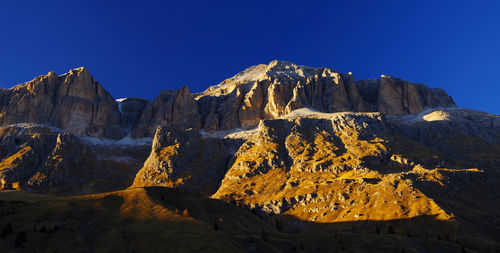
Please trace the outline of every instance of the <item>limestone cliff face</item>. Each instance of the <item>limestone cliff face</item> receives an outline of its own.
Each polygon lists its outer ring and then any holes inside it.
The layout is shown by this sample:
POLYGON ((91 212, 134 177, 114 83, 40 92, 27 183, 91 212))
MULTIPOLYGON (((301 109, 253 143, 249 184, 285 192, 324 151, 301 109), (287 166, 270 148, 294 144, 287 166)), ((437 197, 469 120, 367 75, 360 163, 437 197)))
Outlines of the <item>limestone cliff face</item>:
POLYGON ((417 84, 400 79, 384 75, 381 75, 381 79, 372 79, 362 80, 358 82, 359 91, 364 100, 368 102, 369 110, 381 112, 387 114, 399 115, 416 113, 421 111, 425 108, 447 107, 451 107, 455 106, 453 99, 447 95, 445 91, 440 89, 432 89, 422 84, 417 84))
POLYGON ((263 64, 251 67, 216 86, 212 86, 202 93, 192 94, 187 86, 176 90, 164 90, 151 102, 144 99, 130 98, 117 101, 93 78, 85 68, 78 68, 60 76, 52 72, 26 83, 18 85, 10 89, 0 89, 0 125, 6 125, 25 122, 49 125, 60 128, 80 136, 91 136, 112 139, 120 139, 129 134, 134 138, 153 136, 158 125, 163 125, 186 129, 204 130, 210 132, 240 128, 248 129, 256 127, 260 120, 278 118, 300 108, 307 107, 323 112, 339 112, 343 111, 366 112, 381 112, 385 114, 403 115, 419 112, 426 108, 455 106, 453 100, 442 90, 429 88, 422 84, 416 84, 396 78, 382 75, 381 79, 374 79, 355 81, 351 73, 341 74, 332 69, 306 67, 283 61, 273 61, 267 65, 263 64))
POLYGON ((120 115, 117 104, 109 93, 97 82, 93 78, 85 67, 72 70, 58 77, 53 71, 44 76, 40 76, 29 82, 18 85, 9 90, 3 90, 0 94, 0 125, 6 125, 25 122, 49 125, 63 129, 79 135, 85 135, 117 139, 125 136, 125 132, 120 128, 120 115))
POLYGON ((437 89, 431 89, 424 85, 411 83, 400 79, 382 75, 381 79, 363 80, 356 83, 351 73, 341 74, 331 69, 306 67, 283 61, 274 61, 266 65, 260 65, 251 67, 231 78, 196 95, 196 99, 199 105, 203 128, 207 131, 213 131, 236 128, 251 128, 257 126, 260 119, 274 119, 289 113, 299 108, 310 107, 322 112, 337 112, 346 111, 365 112, 376 111, 388 114, 402 115, 421 111, 427 107, 446 107, 455 106, 454 102, 444 91, 437 89))
POLYGON ((198 130, 201 128, 201 120, 199 112, 198 105, 194 99, 188 87, 185 86, 178 90, 164 90, 157 96, 153 102, 148 104, 142 112, 138 121, 138 125, 133 135, 137 137, 149 136, 153 136, 157 127, 160 125, 174 126, 179 128, 186 129, 192 128, 198 130))
POLYGON ((140 122, 140 117, 146 107, 150 102, 149 100, 140 98, 124 98, 120 99, 117 99, 118 105, 119 110, 121 114, 121 126, 125 129, 131 130, 137 128, 137 126, 140 122))

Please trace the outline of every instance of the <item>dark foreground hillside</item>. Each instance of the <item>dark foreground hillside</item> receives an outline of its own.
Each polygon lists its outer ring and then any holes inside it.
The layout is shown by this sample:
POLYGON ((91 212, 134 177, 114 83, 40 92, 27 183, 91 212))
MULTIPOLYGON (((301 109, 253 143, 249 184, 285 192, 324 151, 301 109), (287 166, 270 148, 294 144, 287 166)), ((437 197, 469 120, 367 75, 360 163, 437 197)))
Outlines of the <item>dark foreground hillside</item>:
MULTIPOLYGON (((338 252, 364 252, 368 249, 373 252, 475 252, 460 245, 460 239, 448 238, 444 235, 429 239, 412 236, 411 231, 397 231, 395 227, 405 224, 425 223, 439 228, 454 227, 452 223, 436 221, 433 217, 422 216, 407 220, 400 220, 373 222, 349 222, 338 224, 318 223, 316 228, 300 233, 282 232, 284 225, 272 217, 265 217, 231 204, 216 200, 179 193, 172 189, 161 187, 146 187, 93 195, 69 197, 58 197, 25 193, 12 191, 0 193, 2 217, 0 221, 2 228, 0 247, 8 252, 201 252, 338 252), (357 233, 356 227, 374 226, 378 229, 371 232, 357 233)), ((486 243, 483 247, 495 247, 486 243)), ((488 248, 481 248, 476 251, 480 252, 488 248)))

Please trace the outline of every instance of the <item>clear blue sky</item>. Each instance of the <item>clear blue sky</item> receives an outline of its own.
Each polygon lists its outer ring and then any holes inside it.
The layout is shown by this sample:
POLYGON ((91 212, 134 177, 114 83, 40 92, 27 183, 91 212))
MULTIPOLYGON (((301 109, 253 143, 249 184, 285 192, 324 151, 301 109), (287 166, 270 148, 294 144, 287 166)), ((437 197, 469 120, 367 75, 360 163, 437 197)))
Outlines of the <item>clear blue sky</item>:
POLYGON ((0 8, 0 87, 7 88, 51 71, 61 74, 72 68, 85 66, 115 98, 135 96, 153 99, 162 89, 175 89, 187 84, 193 92, 198 92, 225 79, 252 65, 269 62, 274 59, 287 60, 303 65, 334 68, 341 72, 353 72, 356 79, 371 78, 386 74, 446 89, 459 106, 500 114, 500 1, 374 1, 160 1, 17 1, 2 1, 0 8))

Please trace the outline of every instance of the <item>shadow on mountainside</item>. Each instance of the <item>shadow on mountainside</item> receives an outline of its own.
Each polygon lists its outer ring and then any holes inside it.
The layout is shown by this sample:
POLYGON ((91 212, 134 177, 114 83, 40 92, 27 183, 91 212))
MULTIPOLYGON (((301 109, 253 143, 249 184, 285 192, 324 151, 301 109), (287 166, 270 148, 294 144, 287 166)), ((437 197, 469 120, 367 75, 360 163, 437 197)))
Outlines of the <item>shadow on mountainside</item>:
MULTIPOLYGON (((171 194, 160 187, 145 188, 150 197, 162 206, 178 213, 185 212, 190 216, 207 223, 217 224, 219 230, 226 232, 228 236, 237 237, 259 232, 259 237, 263 238, 262 231, 266 233, 264 241, 283 252, 292 251, 302 249, 307 252, 331 251, 333 249, 343 250, 364 251, 369 248, 376 252, 400 252, 406 249, 413 249, 424 252, 462 252, 466 247, 482 251, 497 248, 500 246, 484 238, 475 238, 463 233, 461 225, 455 221, 446 221, 440 220, 435 216, 423 215, 408 219, 386 220, 380 221, 368 220, 328 223, 305 221, 293 216, 284 214, 269 216, 263 212, 239 206, 234 202, 230 205, 224 201, 202 197, 194 197, 187 195, 181 198, 172 198, 171 194), (249 215, 256 217, 261 221, 248 225, 249 215)), ((251 241, 244 240, 232 242, 238 247, 248 248, 251 241)))
POLYGON ((500 174, 496 171, 448 169, 442 169, 438 171, 448 180, 442 180, 438 182, 418 180, 415 174, 407 174, 401 179, 410 179, 414 182, 414 186, 436 202, 447 214, 451 214, 461 225, 462 230, 472 235, 480 235, 485 236, 493 241, 500 242, 500 211, 500 203, 498 200, 498 189, 500 189, 500 174))
MULTIPOLYGON (((70 252, 83 252, 108 251, 131 252, 165 251, 174 252, 198 251, 211 252, 335 252, 339 251, 356 252, 468 252, 472 249, 484 252, 498 250, 498 246, 486 241, 475 240, 462 232, 457 222, 441 221, 432 216, 420 216, 409 219, 378 221, 355 221, 331 223, 319 223, 301 220, 289 215, 267 216, 254 210, 250 210, 219 200, 180 193, 173 189, 162 187, 146 187, 93 195, 78 196, 31 202, 5 201, 0 202, 0 208, 3 214, 0 218, 2 230, 9 224, 13 229, 12 233, 1 234, 0 247, 13 250, 17 245, 20 252, 45 251, 70 252), (21 242, 17 239, 20 233, 24 234, 25 240, 21 242)), ((26 194, 21 192, 14 192, 20 198, 26 194)))

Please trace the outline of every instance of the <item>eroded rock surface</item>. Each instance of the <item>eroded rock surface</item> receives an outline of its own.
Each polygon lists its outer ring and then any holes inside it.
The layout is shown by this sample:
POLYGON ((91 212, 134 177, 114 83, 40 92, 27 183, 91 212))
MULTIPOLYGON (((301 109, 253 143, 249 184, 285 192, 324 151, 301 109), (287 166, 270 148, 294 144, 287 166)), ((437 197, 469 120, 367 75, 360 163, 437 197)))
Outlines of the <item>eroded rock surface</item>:
POLYGON ((428 107, 450 107, 455 106, 454 101, 441 89, 431 89, 422 84, 417 84, 384 75, 379 79, 372 79, 355 82, 352 73, 341 74, 332 69, 324 68, 315 68, 297 65, 286 61, 273 61, 267 65, 259 65, 251 67, 231 78, 196 95, 196 99, 200 105, 200 111, 203 121, 203 128, 208 131, 213 131, 236 128, 251 128, 257 126, 260 119, 272 119, 280 117, 300 108, 308 107, 323 112, 340 112, 344 111, 367 112, 381 112, 387 114, 403 115, 419 112, 428 107))
MULTIPOLYGON (((458 227, 465 226, 470 234, 480 233, 487 237, 487 232, 481 232, 481 225, 499 232, 500 227, 474 217, 489 215, 495 220, 499 218, 494 210, 499 204, 494 201, 496 189, 500 187, 500 175, 498 171, 500 147, 499 116, 468 110, 450 109, 432 111, 420 115, 394 116, 389 119, 380 113, 348 113, 294 112, 280 119, 261 121, 257 132, 242 145, 231 161, 228 171, 216 193, 212 197, 236 203, 266 215, 276 215, 321 223, 334 223, 352 221, 410 219, 425 216, 447 221, 455 225, 435 234, 445 233, 455 236, 461 233, 458 227), (485 203, 497 203, 491 206, 485 203)), ((287 227, 290 231, 305 230, 305 223, 295 222, 290 218, 287 227)), ((414 228, 412 233, 421 237, 437 236, 423 229, 414 228)), ((371 233, 377 228, 364 227, 371 233)))
POLYGON ((353 111, 358 112, 381 112, 385 114, 403 115, 419 112, 426 108, 455 106, 454 101, 441 89, 431 89, 426 86, 383 75, 380 79, 374 79, 355 81, 351 73, 341 74, 332 69, 306 67, 283 61, 273 61, 267 65, 263 64, 251 67, 215 86, 210 87, 202 93, 192 94, 187 86, 176 90, 164 90, 151 102, 145 99, 129 98, 117 101, 92 77, 87 69, 81 68, 74 69, 65 74, 58 76, 53 72, 12 88, 0 90, 0 126, 18 123, 35 123, 56 127, 80 136, 104 137, 110 139, 121 139, 128 135, 134 138, 153 137, 157 126, 164 125, 185 129, 203 130, 210 132, 240 128, 248 129, 256 127, 261 119, 275 119, 301 108, 308 107, 323 112, 353 111))
POLYGON ((205 194, 211 194, 216 190, 226 171, 227 163, 232 154, 239 145, 238 140, 226 140, 217 138, 203 137, 199 132, 192 129, 187 130, 165 126, 159 126, 156 131, 150 155, 137 175, 133 186, 165 186, 182 189, 191 192, 197 192, 205 194))
POLYGON ((15 86, 9 90, 3 90, 0 101, 3 106, 0 109, 0 125, 6 125, 20 123, 34 123, 48 125, 63 129, 81 136, 85 135, 117 139, 122 138, 126 134, 120 126, 120 115, 117 104, 112 97, 90 74, 87 69, 83 68, 74 69, 65 74, 58 76, 53 72, 38 77, 29 82, 15 86))
POLYGON ((0 128, 0 155, 1 159, 0 166, 0 180, 2 189, 16 189, 37 192, 43 192, 67 195, 93 193, 121 189, 130 185, 137 172, 150 150, 150 145, 127 145, 122 143, 101 145, 97 145, 60 129, 50 128, 40 125, 19 124, 0 128))

